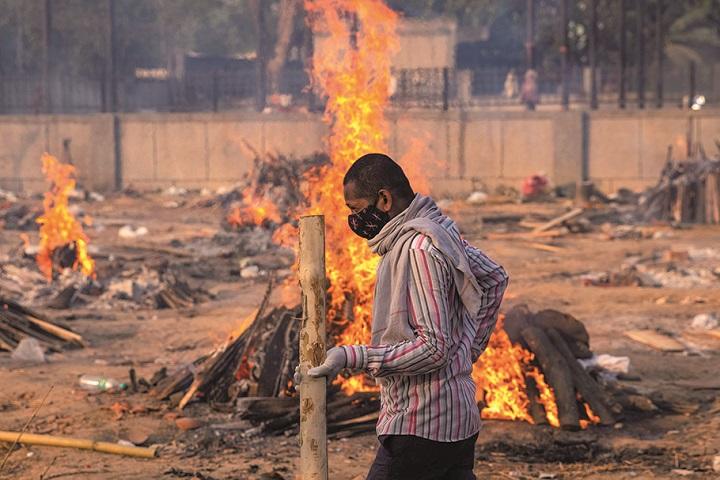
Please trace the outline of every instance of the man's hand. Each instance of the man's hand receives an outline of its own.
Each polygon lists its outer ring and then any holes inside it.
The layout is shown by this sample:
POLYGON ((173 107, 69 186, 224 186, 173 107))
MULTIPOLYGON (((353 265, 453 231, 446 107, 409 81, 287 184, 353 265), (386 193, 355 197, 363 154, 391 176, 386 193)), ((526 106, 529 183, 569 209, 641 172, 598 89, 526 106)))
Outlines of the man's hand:
POLYGON ((332 347, 327 353, 325 362, 321 365, 308 370, 307 375, 312 378, 327 377, 330 379, 334 379, 341 370, 347 366, 347 359, 345 351, 340 347, 332 347))

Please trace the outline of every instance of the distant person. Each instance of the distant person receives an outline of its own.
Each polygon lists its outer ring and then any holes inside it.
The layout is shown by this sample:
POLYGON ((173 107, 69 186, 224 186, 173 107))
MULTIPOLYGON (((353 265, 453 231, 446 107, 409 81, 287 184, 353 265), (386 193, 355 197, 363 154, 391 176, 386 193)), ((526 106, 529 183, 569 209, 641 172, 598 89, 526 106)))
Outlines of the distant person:
POLYGON ((471 376, 473 365, 484 350, 494 327, 508 278, 503 268, 463 240, 455 222, 443 214, 432 198, 414 192, 401 167, 385 154, 371 153, 360 158, 348 170, 343 181, 345 202, 350 211, 348 223, 354 233, 366 239, 371 250, 381 256, 376 275, 371 343, 367 345, 340 345, 329 350, 323 364, 308 371, 308 376, 334 379, 343 368, 364 371, 376 379, 381 389, 381 408, 377 428, 380 446, 367 478, 371 480, 407 479, 412 480, 450 479, 471 480, 476 478, 473 472, 475 444, 480 426, 480 415, 475 399, 476 387, 471 376))
POLYGON ((503 93, 505 98, 509 99, 513 99, 518 95, 519 91, 519 86, 517 77, 515 69, 510 69, 505 79, 503 93))
POLYGON ((537 80, 538 76, 537 72, 533 69, 528 69, 525 74, 523 85, 522 84, 521 100, 526 106, 528 110, 535 110, 536 106, 539 102, 539 96, 537 80))

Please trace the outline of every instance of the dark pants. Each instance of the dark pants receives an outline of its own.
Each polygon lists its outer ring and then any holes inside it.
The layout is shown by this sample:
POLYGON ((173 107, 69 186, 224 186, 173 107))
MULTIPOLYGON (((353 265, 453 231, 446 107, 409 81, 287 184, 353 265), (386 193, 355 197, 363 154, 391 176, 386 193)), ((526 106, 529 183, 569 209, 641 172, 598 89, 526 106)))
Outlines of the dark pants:
POLYGON ((456 442, 438 442, 415 436, 403 435, 388 435, 379 437, 380 445, 374 462, 367 476, 367 480, 476 480, 473 472, 475 444, 478 434, 467 439, 456 442))

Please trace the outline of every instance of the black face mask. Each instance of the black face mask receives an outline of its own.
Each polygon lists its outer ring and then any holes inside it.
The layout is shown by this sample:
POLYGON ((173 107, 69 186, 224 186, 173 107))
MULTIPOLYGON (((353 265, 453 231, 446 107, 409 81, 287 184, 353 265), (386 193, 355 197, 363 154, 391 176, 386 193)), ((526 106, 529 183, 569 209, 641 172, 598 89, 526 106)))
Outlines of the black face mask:
POLYGON ((377 208, 374 202, 364 209, 356 213, 348 215, 348 224, 352 231, 359 236, 368 239, 375 237, 390 220, 389 214, 377 208))

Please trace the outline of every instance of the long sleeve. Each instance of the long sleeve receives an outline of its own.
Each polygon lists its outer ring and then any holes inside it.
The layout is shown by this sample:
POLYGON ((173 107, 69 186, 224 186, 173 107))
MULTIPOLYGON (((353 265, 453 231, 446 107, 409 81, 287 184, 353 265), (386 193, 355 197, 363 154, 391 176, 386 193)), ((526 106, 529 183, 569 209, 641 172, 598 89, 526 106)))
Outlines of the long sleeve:
POLYGON ((418 375, 433 372, 445 366, 449 360, 451 324, 448 310, 449 290, 452 285, 452 279, 445 261, 422 248, 410 248, 409 255, 408 304, 410 325, 416 335, 415 339, 392 345, 378 346, 369 346, 361 345, 345 346, 349 367, 366 370, 375 377, 381 377, 389 375, 418 375))
POLYGON ((483 291, 483 297, 481 303, 481 308, 476 318, 477 326, 476 334, 471 347, 471 358, 474 363, 486 348, 497 321, 499 308, 509 279, 507 274, 503 268, 494 262, 478 249, 465 242, 465 247, 472 271, 483 291))

